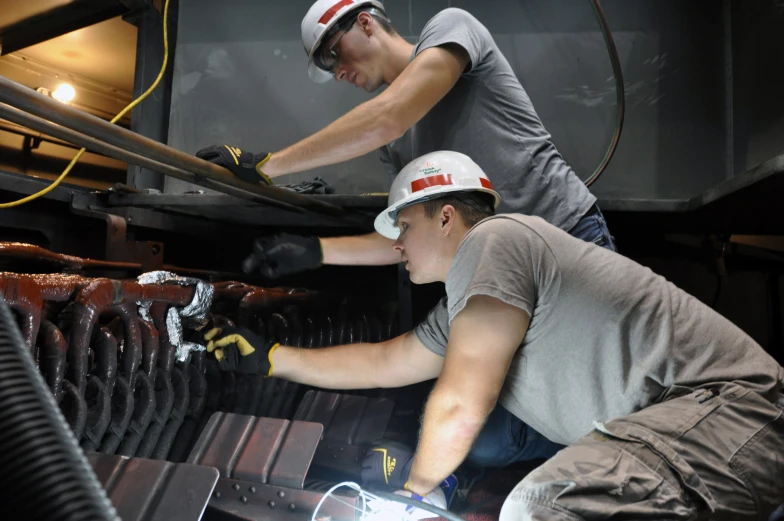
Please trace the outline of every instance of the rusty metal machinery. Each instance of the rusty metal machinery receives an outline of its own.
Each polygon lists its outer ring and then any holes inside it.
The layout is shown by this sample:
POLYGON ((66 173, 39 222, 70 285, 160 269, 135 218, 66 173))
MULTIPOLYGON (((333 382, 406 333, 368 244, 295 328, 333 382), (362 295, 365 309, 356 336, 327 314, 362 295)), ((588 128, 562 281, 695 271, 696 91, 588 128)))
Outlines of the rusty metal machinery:
MULTIPOLYGON (((24 340, 46 384, 124 521, 157 518, 156 509, 175 519, 219 519, 308 519, 320 495, 317 489, 331 476, 358 478, 362 448, 381 437, 392 414, 392 402, 386 398, 324 392, 279 379, 222 372, 200 347, 202 332, 214 325, 237 324, 266 333, 282 343, 312 349, 345 343, 382 341, 397 334, 396 315, 337 294, 298 288, 265 288, 237 281, 211 282, 188 277, 149 283, 148 273, 138 278, 85 277, 85 270, 103 269, 138 274, 140 266, 68 257, 27 245, 3 243, 0 252, 4 265, 39 261, 69 273, 36 274, 0 272, 0 293, 13 311, 24 340), (210 505, 176 510, 166 501, 177 501, 177 491, 196 489, 210 505), (198 321, 182 312, 208 293, 209 303, 198 321), (187 470, 191 467, 219 469, 220 479, 211 471, 187 470), (151 489, 149 479, 161 486, 151 489)), ((333 519, 353 519, 353 513, 336 503, 333 519)))

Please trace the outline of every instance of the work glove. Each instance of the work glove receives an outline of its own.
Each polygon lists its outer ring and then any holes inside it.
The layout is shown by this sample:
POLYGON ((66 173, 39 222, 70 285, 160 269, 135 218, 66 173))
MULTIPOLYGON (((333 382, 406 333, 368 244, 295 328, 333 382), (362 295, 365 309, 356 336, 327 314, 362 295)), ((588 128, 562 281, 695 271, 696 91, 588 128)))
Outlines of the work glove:
POLYGON ((247 181, 254 182, 262 182, 267 185, 273 185, 271 180, 261 169, 262 165, 268 161, 272 153, 266 152, 256 154, 242 150, 238 147, 227 145, 215 145, 200 149, 196 154, 197 157, 228 169, 236 176, 247 181))
POLYGON ((242 268, 245 273, 260 272, 263 276, 272 279, 289 274, 317 268, 321 266, 323 257, 320 240, 314 236, 302 236, 286 234, 281 234, 272 236, 260 238, 254 241, 251 254, 243 261, 242 268))
POLYGON ((362 465, 361 477, 364 486, 386 486, 396 489, 405 489, 407 483, 414 454, 407 446, 396 442, 384 442, 369 449, 362 465))
POLYGON ((263 336, 258 335, 245 327, 216 327, 207 332, 203 337, 208 341, 207 352, 213 353, 218 363, 218 367, 223 371, 233 371, 251 374, 261 374, 267 377, 271 376, 273 371, 272 354, 279 344, 268 340, 263 336))

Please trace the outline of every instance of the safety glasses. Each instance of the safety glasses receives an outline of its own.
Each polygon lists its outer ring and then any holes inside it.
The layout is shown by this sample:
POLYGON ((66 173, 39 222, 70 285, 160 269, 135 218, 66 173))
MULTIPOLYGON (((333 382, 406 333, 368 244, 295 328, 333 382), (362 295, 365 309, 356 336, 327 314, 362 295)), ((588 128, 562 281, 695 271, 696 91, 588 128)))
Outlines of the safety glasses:
MULTIPOLYGON (((357 21, 357 17, 354 17, 343 30, 342 34, 340 36, 331 46, 327 47, 322 46, 317 52, 314 60, 319 67, 320 68, 334 75, 340 58, 339 53, 339 46, 342 39, 352 28, 357 21)), ((330 35, 331 39, 334 35, 330 35)), ((328 37, 325 41, 329 41, 328 37)))

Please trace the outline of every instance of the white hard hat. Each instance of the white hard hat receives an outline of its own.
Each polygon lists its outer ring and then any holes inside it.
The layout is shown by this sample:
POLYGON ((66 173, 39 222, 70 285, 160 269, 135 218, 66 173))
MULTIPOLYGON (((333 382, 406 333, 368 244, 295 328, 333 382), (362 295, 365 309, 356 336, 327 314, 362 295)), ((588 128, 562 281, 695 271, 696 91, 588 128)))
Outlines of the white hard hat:
POLYGON ((384 14, 383 3, 379 0, 317 0, 311 7, 305 16, 301 24, 302 40, 308 59, 308 72, 311 79, 318 83, 323 83, 330 80, 333 75, 315 65, 313 56, 332 27, 340 21, 346 14, 364 6, 377 8, 384 14))
POLYGON ((387 238, 398 239, 399 229, 396 224, 397 213, 405 207, 456 192, 480 192, 492 195, 494 199, 494 209, 499 206, 501 199, 484 172, 471 158, 461 153, 452 151, 436 151, 422 156, 412 161, 404 167, 395 179, 390 190, 388 201, 388 208, 378 215, 374 223, 376 231, 387 238))

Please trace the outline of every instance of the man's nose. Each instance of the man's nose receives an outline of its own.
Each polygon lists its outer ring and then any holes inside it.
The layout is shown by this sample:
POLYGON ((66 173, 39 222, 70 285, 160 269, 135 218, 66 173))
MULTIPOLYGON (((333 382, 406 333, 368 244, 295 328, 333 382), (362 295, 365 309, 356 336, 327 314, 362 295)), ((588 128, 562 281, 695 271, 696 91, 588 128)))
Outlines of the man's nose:
POLYGON ((338 82, 342 81, 346 78, 348 74, 346 69, 341 67, 339 67, 336 72, 335 74, 335 78, 338 82))

